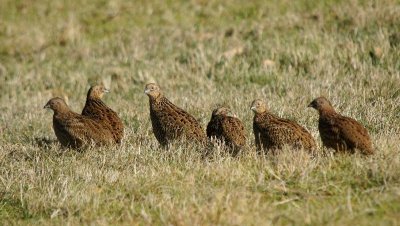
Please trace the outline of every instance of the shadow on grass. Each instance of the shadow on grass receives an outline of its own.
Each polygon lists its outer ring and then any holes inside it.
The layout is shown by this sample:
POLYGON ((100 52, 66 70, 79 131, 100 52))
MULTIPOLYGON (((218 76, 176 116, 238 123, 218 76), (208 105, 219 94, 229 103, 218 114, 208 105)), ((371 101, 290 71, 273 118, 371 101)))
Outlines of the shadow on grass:
POLYGON ((52 139, 45 137, 35 137, 33 141, 33 145, 34 145, 43 149, 48 150, 52 148, 53 146, 57 145, 58 141, 56 139, 52 139))
POLYGON ((20 201, 15 199, 5 198, 2 197, 0 200, 0 219, 5 220, 10 219, 8 220, 15 219, 13 220, 18 219, 24 220, 33 218, 33 217, 29 212, 29 211, 20 201))

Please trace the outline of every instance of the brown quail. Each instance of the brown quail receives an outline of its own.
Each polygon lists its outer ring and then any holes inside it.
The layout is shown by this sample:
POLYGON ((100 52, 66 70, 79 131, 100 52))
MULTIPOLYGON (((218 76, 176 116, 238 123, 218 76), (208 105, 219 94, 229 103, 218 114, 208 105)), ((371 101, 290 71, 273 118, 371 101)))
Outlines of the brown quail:
POLYGON ((162 146, 166 146, 178 138, 184 138, 189 142, 193 141, 203 143, 207 141, 207 138, 204 131, 199 123, 195 118, 169 101, 162 93, 159 86, 153 83, 150 83, 145 86, 145 93, 149 96, 150 112, 150 116, 154 135, 158 141, 162 146))
POLYGON ((245 131, 243 123, 237 118, 229 115, 231 111, 225 107, 220 107, 213 110, 210 122, 208 123, 206 133, 207 131, 207 136, 211 139, 215 139, 218 141, 223 143, 229 148, 232 155, 236 156, 242 147, 245 145, 246 141, 245 131))
POLYGON ((95 85, 90 88, 87 94, 87 97, 85 105, 82 111, 82 115, 89 117, 92 119, 97 121, 102 124, 111 131, 113 135, 115 143, 120 143, 123 137, 124 131, 124 126, 121 120, 118 116, 117 113, 110 108, 101 100, 104 94, 110 91, 102 85, 95 85))
POLYGON ((360 150, 364 155, 373 154, 372 143, 369 135, 367 129, 355 120, 351 118, 343 116, 336 112, 329 101, 324 97, 318 97, 311 102, 309 106, 319 111, 319 121, 318 126, 321 138, 322 141, 325 147, 333 149, 337 151, 354 153, 356 149, 360 150))
POLYGON ((266 102, 259 99, 257 99, 252 102, 251 109, 255 113, 253 121, 253 131, 254 133, 256 146, 259 153, 263 150, 266 152, 272 151, 273 153, 277 150, 281 149, 283 146, 287 145, 297 149, 302 148, 310 151, 314 150, 316 146, 315 141, 311 134, 304 128, 295 122, 285 119, 280 118, 270 113, 267 108, 266 102))
POLYGON ((65 147, 76 148, 80 148, 84 146, 93 144, 98 145, 102 145, 111 144, 113 141, 113 136, 111 132, 96 121, 92 119, 74 112, 70 109, 63 99, 57 97, 50 99, 44 107, 45 108, 52 109, 54 113, 53 116, 53 128, 56 136, 61 145, 65 147))

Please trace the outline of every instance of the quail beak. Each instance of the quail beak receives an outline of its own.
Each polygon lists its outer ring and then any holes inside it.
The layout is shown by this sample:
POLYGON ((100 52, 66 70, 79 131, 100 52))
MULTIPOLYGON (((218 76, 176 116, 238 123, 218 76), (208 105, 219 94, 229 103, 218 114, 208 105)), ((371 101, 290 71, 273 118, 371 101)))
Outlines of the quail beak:
POLYGON ((255 105, 254 107, 253 105, 251 108, 252 111, 255 111, 256 109, 255 105))
POLYGON ((309 107, 314 108, 315 107, 314 102, 312 102, 306 107, 309 107))
POLYGON ((49 106, 51 105, 47 104, 42 108, 45 109, 49 109, 51 107, 49 106))
POLYGON ((104 88, 103 92, 105 93, 109 93, 111 91, 108 89, 104 88))
POLYGON ((149 89, 145 89, 144 93, 147 94, 151 93, 150 92, 150 90, 149 89))

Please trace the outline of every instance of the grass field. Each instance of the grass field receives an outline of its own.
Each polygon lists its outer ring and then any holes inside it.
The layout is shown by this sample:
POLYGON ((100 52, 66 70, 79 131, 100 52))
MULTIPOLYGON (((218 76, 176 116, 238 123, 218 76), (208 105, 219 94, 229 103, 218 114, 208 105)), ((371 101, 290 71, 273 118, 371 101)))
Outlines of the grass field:
POLYGON ((0 225, 114 224, 133 225, 400 225, 400 3, 395 0, 370 1, 312 0, 233 1, 213 0, 172 1, 154 0, 145 1, 101 0, 60 1, 46 0, 0 0, 0 225), (209 160, 202 160, 199 147, 183 147, 177 144, 167 150, 160 149, 151 131, 147 96, 142 93, 147 82, 158 82, 170 100, 195 116, 205 128, 215 106, 224 102, 246 125, 248 145, 239 158, 231 158, 222 151, 209 160), (65 97, 74 111, 81 112, 89 85, 102 82, 112 89, 103 100, 119 114, 126 125, 126 135, 122 147, 89 149, 84 152, 61 151, 52 129, 52 113, 42 108, 53 95, 65 97), (284 149, 280 155, 261 158, 255 154, 250 105, 254 98, 265 98, 272 112, 280 116, 296 120, 307 128, 318 141, 319 153, 315 158, 301 152, 284 149), (355 118, 368 128, 377 152, 372 158, 355 155, 333 155, 322 147, 317 128, 317 111, 306 107, 311 100, 320 95, 327 95, 339 112, 355 118))

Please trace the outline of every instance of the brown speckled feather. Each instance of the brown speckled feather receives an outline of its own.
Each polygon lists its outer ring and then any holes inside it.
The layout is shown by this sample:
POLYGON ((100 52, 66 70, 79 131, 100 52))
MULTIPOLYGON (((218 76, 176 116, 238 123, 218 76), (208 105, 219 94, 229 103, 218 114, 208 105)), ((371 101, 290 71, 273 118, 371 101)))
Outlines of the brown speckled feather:
MULTIPOLYGON (((123 137, 124 131, 124 126, 120 118, 118 117, 117 113, 107 106, 101 99, 101 95, 97 95, 92 89, 100 87, 101 88, 103 86, 93 86, 88 92, 87 99, 84 107, 82 111, 82 115, 89 117, 96 120, 110 130, 113 135, 115 143, 120 143, 123 137)), ((100 92, 102 91, 97 91, 100 92)))
POLYGON ((319 122, 318 126, 322 142, 327 148, 331 148, 337 151, 354 153, 356 149, 360 150, 364 155, 373 154, 372 142, 369 135, 367 129, 355 120, 351 118, 343 116, 335 112, 332 106, 328 100, 323 97, 319 97, 312 102, 309 106, 314 108, 318 110, 320 114, 319 122))
POLYGON ((313 150, 316 146, 314 139, 308 131, 298 124, 296 122, 274 116, 274 115, 267 112, 262 113, 258 113, 254 116, 253 125, 253 129, 255 137, 256 145, 258 149, 270 150, 274 150, 281 149, 284 145, 288 145, 297 148, 303 148, 307 150, 313 150))
POLYGON ((224 115, 212 115, 211 119, 207 126, 207 136, 212 139, 216 139, 221 142, 225 143, 230 149, 232 154, 236 155, 245 144, 246 142, 245 130, 242 122, 238 118, 230 116, 224 115))
POLYGON ((256 146, 259 153, 263 150, 266 151, 274 151, 280 149, 285 145, 287 145, 297 149, 302 148, 312 151, 316 146, 314 139, 308 131, 301 126, 295 122, 290 120, 280 118, 270 113, 267 108, 266 102, 260 99, 257 99, 253 101, 251 108, 255 113, 253 121, 253 131, 254 133, 256 146))
POLYGON ((70 110, 63 100, 60 98, 52 98, 45 107, 50 108, 54 110, 53 121, 53 128, 57 138, 62 146, 74 148, 81 148, 82 146, 90 144, 101 145, 111 144, 113 141, 113 137, 110 131, 106 129, 100 124, 93 120, 89 118, 78 114, 70 110))
POLYGON ((169 101, 168 99, 161 95, 159 95, 155 98, 149 95, 150 111, 150 116, 152 124, 154 134, 159 143, 163 146, 167 145, 172 141, 178 138, 182 138, 183 137, 189 141, 204 142, 206 141, 206 136, 201 126, 195 118, 169 101))

